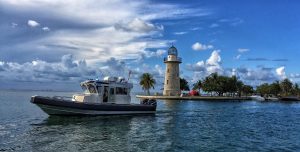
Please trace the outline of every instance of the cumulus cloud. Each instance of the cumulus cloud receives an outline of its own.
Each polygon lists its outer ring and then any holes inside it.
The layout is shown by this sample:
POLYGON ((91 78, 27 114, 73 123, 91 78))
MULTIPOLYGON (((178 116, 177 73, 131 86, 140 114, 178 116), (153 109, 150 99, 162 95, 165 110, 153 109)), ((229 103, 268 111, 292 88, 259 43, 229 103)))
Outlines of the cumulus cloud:
MULTIPOLYGON (((186 64, 186 70, 191 71, 193 72, 192 81, 193 83, 200 79, 202 79, 212 73, 216 72, 221 75, 231 76, 235 75, 236 76, 241 80, 242 80, 247 84, 255 86, 259 85, 263 83, 270 83, 276 80, 286 77, 285 75, 286 75, 283 67, 279 67, 275 71, 274 68, 270 68, 262 66, 258 66, 257 68, 248 68, 244 67, 228 68, 223 68, 222 66, 222 62, 219 50, 214 50, 206 61, 199 61, 194 64, 186 64)), ((295 74, 294 77, 300 76, 295 74)))
POLYGON ((28 26, 35 27, 42 23, 49 23, 41 29, 49 32, 50 28, 56 29, 49 34, 44 34, 33 32, 29 32, 12 35, 7 34, 12 38, 7 40, 6 45, 1 45, 1 50, 0 55, 4 60, 11 59, 9 52, 25 54, 18 57, 15 61, 23 62, 27 62, 34 58, 46 58, 50 61, 57 61, 56 57, 71 53, 77 58, 82 57, 86 59, 86 62, 95 62, 99 60, 106 60, 112 57, 119 59, 138 59, 146 50, 161 49, 166 48, 171 40, 166 40, 162 38, 164 27, 156 22, 161 19, 180 19, 190 17, 208 16, 210 11, 199 8, 195 9, 191 7, 174 4, 156 3, 149 1, 123 1, 119 0, 111 1, 97 1, 93 0, 79 1, 65 0, 67 1, 51 0, 47 0, 35 2, 24 0, 17 1, 13 0, 5 0, 0 2, 0 9, 4 13, 6 18, 19 18, 22 20, 30 18, 34 15, 40 21, 28 20, 28 26), (75 49, 64 49, 66 48, 77 48, 75 49), (14 37, 18 38, 17 43, 14 37), (34 54, 29 57, 27 54, 34 54))
POLYGON ((217 73, 221 74, 223 73, 223 69, 221 65, 221 58, 220 53, 219 55, 220 50, 214 50, 211 54, 211 56, 205 61, 207 62, 201 61, 199 61, 195 64, 188 64, 186 65, 186 69, 189 70, 196 72, 200 72, 205 76, 209 75, 209 74, 217 72, 217 73))
POLYGON ((40 25, 37 21, 32 20, 28 20, 27 25, 28 23, 28 26, 32 27, 36 27, 40 25))
POLYGON ((282 79, 286 78, 285 67, 283 66, 276 68, 276 74, 282 79))
POLYGON ((294 73, 290 74, 290 77, 293 78, 300 78, 300 74, 299 73, 293 74, 294 73))
POLYGON ((146 58, 157 57, 162 57, 167 51, 163 49, 159 49, 155 51, 145 51, 143 55, 141 56, 140 60, 143 60, 146 56, 146 58))
POLYGON ((23 81, 25 82, 30 81, 35 82, 70 81, 72 80, 77 81, 81 80, 85 78, 91 78, 96 75, 97 71, 97 67, 87 67, 87 66, 84 60, 78 61, 74 60, 72 55, 66 55, 62 57, 60 62, 49 63, 45 61, 39 60, 35 60, 31 62, 26 62, 22 64, 14 62, 3 62, 0 65, 0 70, 1 68, 0 75, 2 76, 2 80, 19 81, 23 81))
POLYGON ((198 51, 204 50, 213 49, 213 45, 208 45, 202 44, 198 42, 197 42, 192 45, 192 49, 198 51))
POLYGON ((214 50, 211 55, 207 60, 206 63, 209 65, 213 65, 211 66, 218 65, 221 61, 221 56, 219 54, 220 50, 214 50))
MULTIPOLYGON (((34 60, 30 62, 26 62, 22 64, 14 62, 0 62, 0 73, 1 79, 5 81, 38 82, 77 82, 85 80, 91 78, 102 78, 105 76, 120 76, 127 77, 130 69, 125 63, 124 61, 113 58, 103 62, 99 62, 97 65, 93 64, 87 64, 85 60, 75 60, 72 54, 68 54, 63 56, 59 62, 49 62, 41 60, 34 60)), ((157 71, 161 70, 159 67, 156 67, 157 71)), ((159 73, 161 74, 161 71, 159 73)))

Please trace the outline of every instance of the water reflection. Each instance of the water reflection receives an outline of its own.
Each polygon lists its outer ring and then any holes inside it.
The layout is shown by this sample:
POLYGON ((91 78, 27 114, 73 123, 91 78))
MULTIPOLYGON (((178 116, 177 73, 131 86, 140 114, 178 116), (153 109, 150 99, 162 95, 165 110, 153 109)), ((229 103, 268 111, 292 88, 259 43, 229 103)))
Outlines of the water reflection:
POLYGON ((247 102, 233 102, 227 101, 222 102, 200 101, 158 101, 157 111, 155 115, 133 116, 67 117, 49 117, 36 107, 29 103, 28 100, 33 93, 29 93, 19 92, 25 95, 17 98, 6 97, 6 92, 2 97, 6 98, 2 102, 5 106, 0 108, 1 117, 0 126, 0 151, 100 151, 296 151, 300 149, 300 135, 300 104, 295 103, 291 104, 260 102, 251 101, 247 102))

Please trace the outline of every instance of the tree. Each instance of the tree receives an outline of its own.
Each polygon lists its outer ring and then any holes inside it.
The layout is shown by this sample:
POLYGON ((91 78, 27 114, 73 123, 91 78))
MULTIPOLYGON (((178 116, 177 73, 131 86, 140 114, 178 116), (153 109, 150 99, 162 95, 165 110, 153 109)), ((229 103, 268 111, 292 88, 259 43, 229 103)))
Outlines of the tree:
POLYGON ((300 89, 298 84, 296 82, 294 85, 293 91, 294 89, 294 94, 298 96, 300 96, 300 89))
POLYGON ((217 79, 216 84, 217 82, 216 89, 217 90, 215 90, 220 97, 221 95, 222 97, 223 93, 229 92, 230 88, 230 85, 228 85, 230 80, 228 77, 224 76, 218 76, 217 79))
POLYGON ((147 95, 150 95, 150 88, 153 88, 154 90, 154 84, 155 86, 156 82, 152 75, 148 73, 145 73, 141 75, 140 80, 140 85, 141 85, 143 90, 147 92, 147 95))
POLYGON ((243 85, 241 91, 242 89, 242 93, 246 95, 252 94, 254 91, 253 92, 253 87, 249 85, 243 85))
POLYGON ((232 77, 228 79, 228 83, 226 85, 228 88, 227 92, 234 93, 236 93, 239 89, 240 91, 240 80, 239 82, 236 76, 232 76, 232 77))
POLYGON ((180 78, 180 90, 190 91, 188 90, 190 90, 189 87, 188 83, 184 78, 180 78))
POLYGON ((293 86, 292 82, 288 79, 287 78, 283 80, 280 84, 281 89, 284 96, 286 96, 291 95, 293 90, 293 86))
POLYGON ((277 96, 281 91, 281 89, 279 81, 277 81, 273 82, 271 85, 270 83, 269 89, 269 93, 274 95, 277 96))
POLYGON ((202 90, 206 92, 211 93, 211 96, 213 92, 217 90, 217 80, 218 76, 217 73, 213 73, 211 74, 204 79, 202 83, 202 90))
POLYGON ((203 81, 199 80, 197 82, 193 84, 193 90, 197 90, 198 88, 199 91, 199 93, 202 86, 202 82, 203 81))
POLYGON ((243 87, 244 85, 242 81, 237 81, 236 83, 236 87, 238 94, 239 98, 240 97, 243 91, 243 87))
POLYGON ((268 83, 265 83, 257 87, 256 92, 262 95, 263 96, 267 94, 270 94, 270 88, 268 83))

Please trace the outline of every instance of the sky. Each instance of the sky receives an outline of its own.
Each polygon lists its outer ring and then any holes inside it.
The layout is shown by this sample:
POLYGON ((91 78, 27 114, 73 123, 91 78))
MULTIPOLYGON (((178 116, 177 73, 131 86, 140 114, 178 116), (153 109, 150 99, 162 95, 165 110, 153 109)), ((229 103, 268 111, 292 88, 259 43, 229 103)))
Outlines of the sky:
POLYGON ((226 0, 173 1, 165 0, 144 1, 132 0, 127 1, 117 0, 63 0, 0 0, 0 89, 40 89, 63 90, 80 90, 79 82, 89 79, 101 79, 105 76, 122 76, 127 78, 130 70, 131 74, 130 81, 134 83, 135 90, 141 89, 138 83, 141 74, 147 72, 152 74, 157 81, 156 92, 162 88, 165 69, 163 57, 167 56, 167 50, 172 44, 178 49, 178 53, 183 61, 180 65, 180 76, 188 80, 190 85, 214 72, 228 76, 235 75, 245 83, 254 86, 288 78, 295 83, 300 83, 299 57, 300 53, 300 2, 296 0, 226 0))

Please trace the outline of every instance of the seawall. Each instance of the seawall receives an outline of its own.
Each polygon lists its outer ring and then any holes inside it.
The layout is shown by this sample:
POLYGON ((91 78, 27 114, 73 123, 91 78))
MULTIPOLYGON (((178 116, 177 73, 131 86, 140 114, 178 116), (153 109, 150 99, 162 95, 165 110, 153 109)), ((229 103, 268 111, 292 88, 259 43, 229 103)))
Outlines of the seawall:
POLYGON ((251 100, 251 98, 249 97, 231 97, 215 96, 186 96, 182 97, 178 96, 154 96, 140 95, 136 95, 137 98, 144 99, 154 99, 171 100, 251 100))

